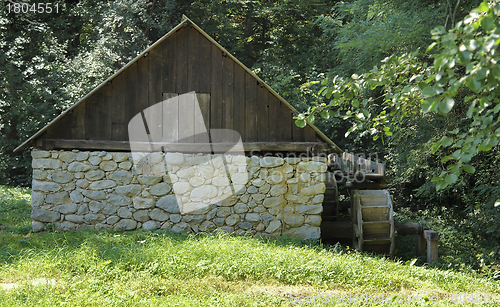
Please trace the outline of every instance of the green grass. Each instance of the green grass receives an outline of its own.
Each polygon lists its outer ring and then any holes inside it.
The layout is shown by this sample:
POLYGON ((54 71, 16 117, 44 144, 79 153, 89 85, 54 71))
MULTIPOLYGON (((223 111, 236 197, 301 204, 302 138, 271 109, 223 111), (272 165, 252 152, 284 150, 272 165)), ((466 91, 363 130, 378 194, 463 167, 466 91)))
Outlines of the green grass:
MULTIPOLYGON (((174 234, 168 231, 145 232, 139 231, 122 233, 82 231, 61 233, 55 232, 33 234, 26 231, 29 222, 29 190, 2 188, 0 206, 2 229, 0 233, 0 306, 296 306, 298 297, 308 297, 324 295, 347 298, 359 292, 373 296, 382 295, 396 301, 378 305, 397 306, 396 300, 419 295, 428 300, 437 295, 442 306, 446 305, 446 296, 455 293, 496 293, 500 296, 500 288, 497 282, 466 273, 439 270, 435 268, 413 266, 392 260, 359 253, 345 248, 289 239, 265 240, 219 233, 194 235, 174 234)), ((373 306, 374 302, 365 300, 357 303, 345 302, 343 306, 373 306)), ((316 302, 306 306, 335 305, 316 302)), ((406 304, 418 306, 423 304, 406 304)))

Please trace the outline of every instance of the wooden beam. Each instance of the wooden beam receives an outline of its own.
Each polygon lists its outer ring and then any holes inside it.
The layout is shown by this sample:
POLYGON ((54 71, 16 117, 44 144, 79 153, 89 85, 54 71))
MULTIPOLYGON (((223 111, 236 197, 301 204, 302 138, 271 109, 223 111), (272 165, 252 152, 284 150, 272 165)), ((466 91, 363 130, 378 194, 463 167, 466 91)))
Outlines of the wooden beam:
POLYGON ((434 262, 438 261, 438 240, 439 234, 435 231, 429 230, 425 230, 424 232, 424 236, 427 242, 427 262, 430 264, 434 262))
POLYGON ((350 181, 346 182, 346 187, 347 189, 366 190, 373 190, 384 189, 388 188, 386 183, 368 182, 348 182, 350 181))
MULTIPOLYGON (((321 225, 322 229, 328 231, 325 235, 330 238, 352 238, 353 227, 351 221, 323 221, 321 225)), ((395 227, 399 236, 414 235, 419 235, 425 240, 423 227, 420 223, 406 222, 395 222, 395 227)), ((437 232, 426 230, 425 229, 425 233, 428 233, 430 238, 431 237, 437 241, 437 232)))
MULTIPOLYGON (((130 151, 130 143, 126 141, 90 140, 49 139, 44 139, 37 142, 38 147, 45 149, 55 149, 104 150, 130 151)), ((151 143, 147 142, 136 142, 136 145, 144 147, 144 151, 148 151, 152 148, 165 151, 171 152, 175 151, 180 152, 205 153, 218 152, 226 152, 234 147, 235 143, 178 143, 156 142, 151 143)), ((330 145, 325 143, 315 142, 249 142, 243 144, 245 152, 257 151, 270 152, 276 151, 279 152, 308 152, 313 147, 320 149, 326 153, 330 152, 335 149, 330 145)))
POLYGON ((416 249, 416 256, 419 256, 423 254, 426 250, 426 241, 423 233, 421 233, 421 234, 417 236, 416 249))
POLYGON ((419 235, 423 233, 423 228, 421 224, 420 223, 408 222, 395 222, 394 225, 398 236, 415 235, 419 235))

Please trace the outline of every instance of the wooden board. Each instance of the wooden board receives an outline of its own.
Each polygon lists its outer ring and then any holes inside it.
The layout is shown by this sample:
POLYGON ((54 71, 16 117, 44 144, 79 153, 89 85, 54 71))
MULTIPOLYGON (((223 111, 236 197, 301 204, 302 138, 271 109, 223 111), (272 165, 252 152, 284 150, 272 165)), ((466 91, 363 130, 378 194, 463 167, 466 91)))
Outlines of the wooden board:
POLYGON ((179 126, 178 122, 179 114, 179 108, 178 95, 174 93, 164 93, 163 96, 163 101, 167 100, 163 105, 163 142, 177 143, 179 139, 179 126))
POLYGON ((74 109, 72 118, 73 118, 72 134, 72 138, 75 139, 85 139, 85 107, 86 103, 84 102, 83 102, 74 109))
POLYGON ((188 39, 187 56, 187 93, 192 91, 199 92, 200 90, 200 47, 200 33, 191 27, 186 27, 185 31, 187 32, 188 39))
POLYGON ((110 101, 111 103, 110 118, 111 116, 111 140, 128 140, 128 123, 126 120, 126 107, 128 98, 128 93, 122 89, 128 88, 126 73, 123 73, 114 78, 112 82, 113 90, 113 94, 110 101))
POLYGON ((363 196, 364 195, 360 196, 361 205, 364 206, 378 206, 387 205, 387 196, 383 195, 369 195, 363 196))
POLYGON ((86 123, 85 128, 85 137, 87 140, 91 139, 95 139, 95 140, 99 139, 98 136, 98 127, 99 123, 97 113, 98 115, 98 95, 94 94, 86 100, 86 110, 85 119, 86 123))
POLYGON ((268 95, 269 115, 268 114, 269 126, 269 141, 277 141, 281 140, 280 126, 283 116, 281 113, 280 101, 271 93, 269 91, 268 95))
POLYGON ((363 228, 364 240, 368 240, 373 237, 390 238, 390 231, 391 227, 390 222, 363 222, 363 228))
POLYGON ((258 141, 262 142, 270 140, 269 133, 269 117, 268 90, 262 86, 257 86, 257 119, 258 141))
POLYGON ((212 44, 202 35, 200 35, 199 52, 199 71, 198 71, 200 78, 200 84, 199 93, 210 93, 211 85, 211 64, 212 44))
MULTIPOLYGON (((97 105, 98 107, 98 112, 97 117, 98 123, 98 129, 97 131, 98 135, 97 139, 107 140, 111 139, 111 101, 113 98, 114 90, 115 88, 112 83, 106 86, 103 91, 99 91, 99 96, 98 94, 99 100, 97 105)), ((146 107, 147 105, 147 99, 146 101, 146 107)))
POLYGON ((158 48, 161 48, 163 56, 161 64, 162 70, 162 93, 175 93, 176 91, 177 70, 176 66, 177 62, 176 57, 177 39, 177 35, 173 34, 159 45, 158 48))
POLYGON ((162 48, 153 48, 149 53, 147 57, 148 61, 149 69, 149 91, 149 98, 148 105, 151 106, 161 102, 162 100, 162 66, 163 52, 162 48))
POLYGON ((57 129, 51 129, 48 134, 51 135, 57 135, 61 137, 62 138, 71 138, 72 136, 72 128, 74 123, 73 122, 70 116, 67 116, 60 119, 59 124, 59 128, 57 129))
MULTIPOLYGON (((222 58, 222 103, 223 117, 222 128, 227 129, 233 129, 234 111, 234 61, 226 56, 222 58)), ((222 141, 227 142, 231 141, 231 134, 229 132, 222 135, 222 141)))
POLYGON ((304 128, 300 128, 295 125, 295 120, 292 119, 292 138, 294 142, 304 142, 305 140, 305 132, 304 128))
POLYGON ((222 97, 222 53, 220 49, 216 46, 212 44, 211 61, 211 112, 210 129, 219 129, 223 128, 222 97))
POLYGON ((244 142, 253 142, 258 140, 257 121, 257 107, 258 109, 257 100, 257 84, 255 78, 246 72, 245 75, 245 84, 246 86, 245 91, 246 95, 245 106, 246 114, 245 119, 245 135, 244 142))
MULTIPOLYGON (((96 149, 125 151, 130 151, 130 143, 127 141, 92 140, 47 139, 42 139, 37 142, 42 146, 50 147, 50 149, 82 149, 80 150, 96 149)), ((234 147, 234 142, 213 144, 211 143, 187 143, 165 142, 136 142, 139 146, 143 146, 144 150, 149 150, 152 146, 155 148, 165 147, 172 151, 178 150, 185 152, 201 152, 203 148, 207 148, 208 153, 213 146, 213 150, 220 152, 226 152, 234 147)), ((322 143, 313 144, 309 143, 269 142, 249 142, 244 144, 244 149, 246 152, 257 151, 276 151, 281 152, 285 151, 302 152, 309 147, 314 145, 321 146, 326 146, 322 143)))
POLYGON ((293 140, 292 135, 292 131, 293 127, 295 124, 293 119, 292 118, 292 113, 291 111, 284 103, 280 102, 280 112, 281 116, 280 129, 281 134, 280 136, 280 140, 292 142, 293 140))
POLYGON ((130 85, 130 87, 135 87, 136 94, 135 101, 133 100, 129 101, 130 105, 126 107, 133 109, 133 116, 142 112, 148 108, 149 104, 149 61, 148 57, 141 57, 137 62, 137 76, 133 85, 130 85))
POLYGON ((179 143, 194 143, 195 125, 195 99, 193 99, 194 95, 179 95, 179 112, 178 110, 179 118, 179 126, 178 130, 179 138, 179 143))
POLYGON ((198 108, 195 108, 195 116, 197 119, 195 122, 195 135, 194 142, 199 143, 209 143, 210 141, 208 135, 208 130, 210 118, 210 94, 204 93, 200 93, 196 95, 198 104, 198 108), (199 107, 200 114, 196 114, 199 107))
POLYGON ((234 131, 238 132, 243 140, 245 139, 245 119, 246 115, 245 96, 245 73, 244 69, 240 66, 235 64, 234 67, 234 116, 236 120, 233 121, 233 127, 234 131))
POLYGON ((188 38, 187 31, 179 30, 176 34, 177 38, 176 61, 177 59, 176 68, 176 92, 180 94, 188 92, 188 38))
POLYGON ((367 222, 372 221, 388 221, 389 219, 389 207, 385 206, 371 206, 369 207, 363 207, 361 208, 363 219, 363 220, 367 222))
POLYGON ((136 110, 141 111, 134 106, 137 102, 136 98, 137 96, 137 87, 133 86, 138 77, 138 71, 137 66, 135 63, 129 68, 124 75, 125 80, 124 83, 126 84, 125 97, 122 106, 124 110, 125 114, 124 124, 126 125, 126 138, 128 141, 128 124, 133 117, 137 114, 136 110))
POLYGON ((305 130, 305 141, 310 142, 315 142, 316 140, 316 133, 313 128, 312 129, 309 125, 304 128, 305 130))

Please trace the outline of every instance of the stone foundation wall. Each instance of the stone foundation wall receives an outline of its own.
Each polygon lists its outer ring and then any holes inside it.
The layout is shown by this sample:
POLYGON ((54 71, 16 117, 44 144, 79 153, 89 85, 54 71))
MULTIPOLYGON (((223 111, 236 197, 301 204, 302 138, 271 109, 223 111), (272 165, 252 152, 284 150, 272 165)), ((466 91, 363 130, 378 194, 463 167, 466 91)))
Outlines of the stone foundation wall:
POLYGON ((171 228, 173 232, 188 231, 212 231, 218 228, 228 232, 249 232, 255 235, 270 236, 286 236, 310 239, 319 238, 326 166, 324 158, 311 159, 307 158, 251 157, 232 155, 202 155, 175 153, 134 154, 121 152, 49 151, 33 150, 32 154, 33 160, 32 209, 33 231, 41 231, 50 226, 60 230, 72 230, 84 228, 99 229, 130 230, 141 228, 148 230, 171 228))

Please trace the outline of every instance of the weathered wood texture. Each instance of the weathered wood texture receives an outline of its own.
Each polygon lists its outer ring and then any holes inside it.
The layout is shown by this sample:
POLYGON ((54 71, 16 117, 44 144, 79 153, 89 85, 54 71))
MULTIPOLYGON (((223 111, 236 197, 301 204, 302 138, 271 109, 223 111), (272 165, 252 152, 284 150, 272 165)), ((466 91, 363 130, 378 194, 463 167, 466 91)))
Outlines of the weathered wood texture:
MULTIPOLYGON (((155 118, 163 118, 163 129, 164 142, 203 143, 207 140, 191 134, 203 131, 192 117, 198 109, 194 108, 191 101, 183 101, 179 95, 193 91, 204 94, 198 101, 206 129, 230 129, 238 132, 244 142, 317 142, 324 143, 310 126, 302 129, 295 126, 292 111, 256 79, 230 57, 193 27, 187 25, 171 35, 97 91, 83 101, 72 111, 52 125, 39 139, 53 139, 115 141, 128 141, 128 124, 133 117, 148 108, 166 99, 179 96, 178 105, 169 104, 173 109, 163 111, 161 116, 154 114, 155 118), (173 120, 164 121, 167 117, 173 120)), ((231 138, 231 134, 221 137, 220 142, 228 142, 231 138)))
MULTIPOLYGON (((51 139, 38 139, 37 146, 45 150, 51 150, 56 148, 63 149, 68 149, 79 148, 85 150, 100 150, 126 151, 130 149, 130 141, 87 140, 51 139)), ((222 142, 218 143, 209 143, 204 139, 205 142, 195 143, 151 142, 136 142, 136 148, 146 151, 155 150, 163 147, 164 151, 194 152, 198 153, 225 152, 231 149, 236 145, 232 142, 226 143, 222 142)), ((325 143, 299 142, 246 142, 243 149, 248 152, 252 151, 281 152, 289 151, 290 152, 304 152, 309 151, 313 147, 321 147, 324 151, 329 151, 329 145, 325 143)))

